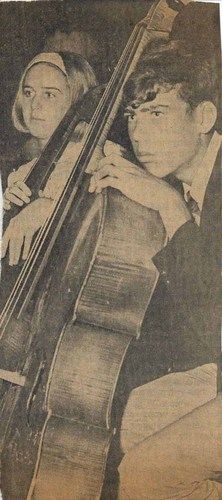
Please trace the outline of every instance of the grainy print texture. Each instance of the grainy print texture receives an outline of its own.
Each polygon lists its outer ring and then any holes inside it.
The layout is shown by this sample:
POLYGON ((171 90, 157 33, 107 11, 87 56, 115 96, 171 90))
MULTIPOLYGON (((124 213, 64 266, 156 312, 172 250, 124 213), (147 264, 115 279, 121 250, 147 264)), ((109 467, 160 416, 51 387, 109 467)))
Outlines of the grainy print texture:
POLYGON ((58 2, 50 1, 0 2, 1 35, 0 54, 1 83, 0 88, 0 158, 3 212, 1 250, 0 339, 0 487, 3 500, 222 500, 222 410, 220 362, 221 346, 221 60, 219 4, 194 2, 189 0, 65 0, 58 2))

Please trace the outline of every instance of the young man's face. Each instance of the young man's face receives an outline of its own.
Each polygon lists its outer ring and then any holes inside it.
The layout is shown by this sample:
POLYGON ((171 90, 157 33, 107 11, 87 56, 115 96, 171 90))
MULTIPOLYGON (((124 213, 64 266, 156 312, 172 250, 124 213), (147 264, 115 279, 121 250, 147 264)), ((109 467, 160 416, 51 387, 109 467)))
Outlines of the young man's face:
POLYGON ((200 145, 200 134, 197 124, 197 119, 195 111, 191 112, 187 104, 180 97, 178 93, 178 89, 174 88, 169 91, 162 91, 158 93, 153 101, 142 104, 138 107, 128 119, 128 126, 129 134, 135 154, 139 161, 148 172, 160 178, 162 178, 171 173, 177 174, 194 160, 198 152, 200 145))

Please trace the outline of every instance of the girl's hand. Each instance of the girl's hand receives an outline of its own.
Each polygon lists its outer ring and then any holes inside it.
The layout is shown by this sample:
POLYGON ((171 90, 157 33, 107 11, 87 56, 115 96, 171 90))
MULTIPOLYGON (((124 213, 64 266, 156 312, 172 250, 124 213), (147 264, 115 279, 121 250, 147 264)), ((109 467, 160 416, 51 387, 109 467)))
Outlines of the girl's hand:
POLYGON ((10 210, 12 203, 18 206, 22 206, 30 202, 31 191, 25 183, 25 179, 30 172, 32 167, 36 160, 36 158, 25 164, 20 166, 18 170, 11 172, 8 177, 7 183, 7 187, 3 196, 3 208, 6 210, 10 210))
POLYGON ((27 186, 24 181, 21 180, 14 183, 7 187, 3 196, 3 208, 6 210, 10 210, 11 206, 11 202, 12 203, 18 206, 22 206, 26 204, 30 203, 31 190, 27 186))
POLYGON ((42 198, 36 200, 26 207, 16 216, 12 218, 2 238, 2 258, 6 257, 7 249, 9 252, 9 266, 17 265, 21 256, 23 260, 26 260, 28 256, 34 235, 45 222, 50 215, 53 205, 53 200, 42 198))

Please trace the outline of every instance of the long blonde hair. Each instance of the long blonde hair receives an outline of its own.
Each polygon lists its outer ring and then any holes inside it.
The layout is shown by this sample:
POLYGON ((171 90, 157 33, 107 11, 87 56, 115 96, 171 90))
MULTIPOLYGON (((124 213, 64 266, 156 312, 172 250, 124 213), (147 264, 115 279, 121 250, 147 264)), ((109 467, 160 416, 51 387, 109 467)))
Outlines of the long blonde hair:
MULTIPOLYGON (((97 84, 95 73, 89 63, 81 55, 69 52, 45 52, 39 54, 32 59, 25 69, 20 80, 17 94, 12 109, 12 118, 15 128, 21 132, 30 133, 24 121, 21 101, 23 88, 24 80, 29 69, 33 66, 40 63, 46 63, 59 69, 66 77, 70 92, 71 103, 77 102, 84 94, 86 92, 97 84)), ((75 130, 71 141, 77 142, 81 140, 84 135, 86 127, 86 123, 79 123, 75 130)))

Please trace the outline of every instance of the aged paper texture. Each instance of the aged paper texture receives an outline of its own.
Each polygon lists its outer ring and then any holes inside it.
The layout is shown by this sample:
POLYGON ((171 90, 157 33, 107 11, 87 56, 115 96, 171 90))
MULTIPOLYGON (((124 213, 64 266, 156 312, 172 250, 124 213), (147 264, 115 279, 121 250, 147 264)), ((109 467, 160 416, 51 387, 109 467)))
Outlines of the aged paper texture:
POLYGON ((191 500, 222 499, 222 409, 220 364, 221 334, 221 55, 219 3, 204 3, 185 0, 50 0, 23 2, 0 2, 1 37, 0 52, 1 81, 0 92, 2 217, 0 323, 0 489, 3 500, 191 500))

